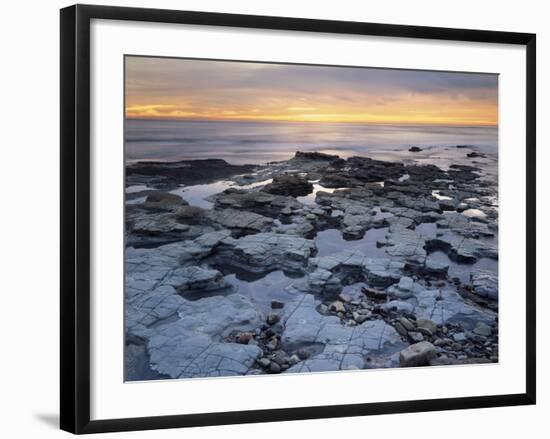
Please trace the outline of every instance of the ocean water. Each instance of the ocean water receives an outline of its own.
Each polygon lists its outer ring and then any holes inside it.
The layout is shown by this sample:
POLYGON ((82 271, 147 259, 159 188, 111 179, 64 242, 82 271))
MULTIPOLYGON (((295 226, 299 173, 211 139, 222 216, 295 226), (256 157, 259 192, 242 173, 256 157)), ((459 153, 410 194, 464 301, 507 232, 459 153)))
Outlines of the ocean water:
POLYGON ((466 127, 411 125, 390 125, 347 123, 209 121, 127 120, 125 128, 125 151, 127 163, 145 160, 172 161, 188 159, 221 158, 232 164, 258 164, 289 159, 298 151, 315 151, 336 154, 342 157, 361 155, 384 158, 384 154, 407 150, 412 144, 424 148, 461 145, 470 145, 483 152, 496 153, 498 144, 498 127, 466 127))

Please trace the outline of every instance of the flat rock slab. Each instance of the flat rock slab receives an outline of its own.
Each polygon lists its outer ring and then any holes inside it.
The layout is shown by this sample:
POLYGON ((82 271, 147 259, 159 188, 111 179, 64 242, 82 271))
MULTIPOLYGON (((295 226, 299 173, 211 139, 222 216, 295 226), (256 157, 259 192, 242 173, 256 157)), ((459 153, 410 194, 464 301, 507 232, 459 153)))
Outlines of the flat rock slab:
POLYGON ((316 310, 316 304, 313 296, 306 294, 291 304, 287 305, 283 314, 282 321, 285 328, 281 340, 283 346, 286 352, 293 353, 303 347, 315 347, 318 353, 288 369, 288 372, 309 372, 333 370, 343 370, 353 368, 362 368, 366 367, 365 358, 370 353, 384 354, 388 359, 404 346, 393 327, 380 320, 367 321, 355 327, 343 325, 337 317, 320 315, 316 310))
POLYGON ((339 292, 343 286, 342 280, 348 280, 353 279, 357 282, 361 282, 365 281, 374 286, 386 287, 399 281, 406 263, 399 261, 386 258, 370 258, 363 255, 360 250, 355 249, 351 249, 333 255, 310 259, 310 268, 311 272, 308 276, 307 282, 302 288, 309 291, 318 293, 327 292, 339 292))
POLYGON ((193 301, 184 300, 178 309, 179 320, 149 329, 142 334, 148 339, 147 347, 153 369, 174 378, 205 376, 242 375, 246 373, 262 353, 257 346, 223 342, 222 339, 234 332, 252 331, 263 323, 265 316, 255 308, 248 298, 236 294, 229 296, 216 296, 193 301))
POLYGON ((295 236, 273 233, 259 233, 254 235, 248 235, 238 239, 227 237, 217 251, 217 257, 224 259, 234 264, 238 264, 252 271, 271 271, 276 270, 303 271, 307 265, 309 258, 317 251, 314 241, 295 236))

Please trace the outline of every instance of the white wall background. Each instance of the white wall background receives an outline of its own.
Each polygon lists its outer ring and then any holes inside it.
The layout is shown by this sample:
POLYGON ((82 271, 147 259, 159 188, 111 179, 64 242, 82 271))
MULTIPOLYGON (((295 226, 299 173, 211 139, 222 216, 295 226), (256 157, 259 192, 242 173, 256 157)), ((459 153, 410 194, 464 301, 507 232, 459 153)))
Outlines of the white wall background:
MULTIPOLYGON (((58 431, 58 366, 59 198, 58 101, 59 30, 58 9, 71 3, 56 0, 47 2, 30 0, 23 2, 10 2, 3 5, 0 29, 1 60, 0 75, 0 143, 1 147, 0 180, 2 207, 0 218, 0 304, 0 434, 5 437, 60 437, 67 434, 58 431)), ((317 18, 529 32, 538 33, 538 273, 538 296, 539 402, 537 406, 293 422, 105 435, 115 437, 172 438, 185 434, 187 438, 216 438, 220 436, 246 438, 314 437, 319 438, 344 436, 353 437, 461 438, 465 436, 505 438, 522 436, 543 437, 549 423, 545 418, 550 412, 550 381, 545 371, 549 363, 548 339, 550 324, 545 318, 548 301, 544 294, 550 285, 544 273, 550 266, 550 258, 542 249, 550 244, 550 235, 541 226, 550 220, 550 208, 547 204, 550 176, 545 170, 550 163, 548 126, 550 93, 550 29, 548 25, 549 10, 543 1, 502 2, 497 0, 448 2, 426 0, 379 2, 363 2, 348 0, 321 3, 296 0, 259 1, 249 0, 171 0, 143 1, 105 0, 96 3, 104 4, 317 18)))

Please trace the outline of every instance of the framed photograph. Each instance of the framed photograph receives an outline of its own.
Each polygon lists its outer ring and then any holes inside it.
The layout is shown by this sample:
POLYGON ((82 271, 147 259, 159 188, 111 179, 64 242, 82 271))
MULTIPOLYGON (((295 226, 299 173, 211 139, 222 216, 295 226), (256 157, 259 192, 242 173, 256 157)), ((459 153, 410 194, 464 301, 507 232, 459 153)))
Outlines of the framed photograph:
POLYGON ((77 5, 61 9, 61 429, 76 433, 86 433, 535 404, 535 38, 533 34, 227 14, 77 5))

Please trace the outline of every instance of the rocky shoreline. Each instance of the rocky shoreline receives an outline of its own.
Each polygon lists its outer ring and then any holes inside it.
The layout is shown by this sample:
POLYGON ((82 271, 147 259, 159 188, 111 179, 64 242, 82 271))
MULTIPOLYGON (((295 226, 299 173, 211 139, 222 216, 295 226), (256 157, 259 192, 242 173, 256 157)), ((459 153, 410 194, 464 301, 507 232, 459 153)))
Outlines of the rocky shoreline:
POLYGON ((498 362, 498 199, 495 156, 479 153, 465 144, 444 149, 453 159, 444 166, 435 166, 432 152, 415 147, 405 152, 411 159, 394 161, 359 157, 342 158, 317 152, 297 152, 291 160, 263 165, 231 165, 221 160, 193 160, 167 163, 143 162, 126 166, 126 241, 125 276, 126 380, 223 376, 498 362))

